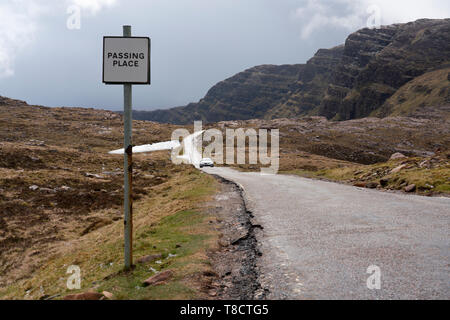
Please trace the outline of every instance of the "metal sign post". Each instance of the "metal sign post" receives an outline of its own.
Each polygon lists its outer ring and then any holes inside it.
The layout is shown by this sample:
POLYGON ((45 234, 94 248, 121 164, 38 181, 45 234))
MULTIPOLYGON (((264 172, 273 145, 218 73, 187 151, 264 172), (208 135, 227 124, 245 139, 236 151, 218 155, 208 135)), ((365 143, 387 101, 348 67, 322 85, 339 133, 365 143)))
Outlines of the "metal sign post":
POLYGON ((106 84, 123 84, 124 98, 124 174, 124 257, 125 270, 129 270, 132 266, 133 262, 132 247, 132 218, 133 214, 132 205, 132 84, 150 84, 150 39, 147 37, 131 37, 131 26, 123 26, 123 37, 104 37, 103 44, 103 82, 106 84))
MULTIPOLYGON (((125 149, 124 156, 124 247, 125 255, 124 257, 125 269, 130 269, 132 265, 132 84, 124 84, 124 151, 125 149)), ((123 26, 123 37, 131 37, 131 26, 123 26)))

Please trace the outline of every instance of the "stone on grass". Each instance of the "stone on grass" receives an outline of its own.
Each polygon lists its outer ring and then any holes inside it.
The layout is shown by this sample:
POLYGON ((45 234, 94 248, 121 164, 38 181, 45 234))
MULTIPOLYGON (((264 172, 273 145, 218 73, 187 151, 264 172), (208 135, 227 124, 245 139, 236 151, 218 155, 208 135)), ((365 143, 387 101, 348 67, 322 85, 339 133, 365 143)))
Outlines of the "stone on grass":
POLYGON ((414 192, 416 190, 416 186, 415 184, 411 184, 407 186, 404 189, 405 192, 414 192))
POLYGON ((144 263, 149 263, 161 258, 162 258, 162 254, 154 254, 152 255, 148 255, 141 257, 137 260, 137 263, 143 264, 144 263))
POLYGON ((171 270, 167 270, 159 273, 145 280, 143 283, 144 286, 154 286, 160 284, 161 284, 172 277, 173 276, 173 272, 171 270))

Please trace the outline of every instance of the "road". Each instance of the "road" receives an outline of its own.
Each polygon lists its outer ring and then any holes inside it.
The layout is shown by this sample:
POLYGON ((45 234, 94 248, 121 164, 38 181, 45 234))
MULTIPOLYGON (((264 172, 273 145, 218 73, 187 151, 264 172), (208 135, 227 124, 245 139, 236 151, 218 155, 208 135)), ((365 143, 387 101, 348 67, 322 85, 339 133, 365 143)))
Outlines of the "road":
POLYGON ((258 262, 261 284, 270 290, 268 298, 275 299, 450 299, 450 227, 450 198, 438 197, 426 197, 358 188, 346 185, 285 175, 262 175, 258 173, 243 173, 227 168, 203 168, 206 173, 217 174, 242 186, 249 208, 255 217, 255 222, 264 227, 258 239, 262 255, 258 262), (376 277, 378 273, 367 273, 368 266, 379 266, 381 289, 367 289, 367 279, 376 277))

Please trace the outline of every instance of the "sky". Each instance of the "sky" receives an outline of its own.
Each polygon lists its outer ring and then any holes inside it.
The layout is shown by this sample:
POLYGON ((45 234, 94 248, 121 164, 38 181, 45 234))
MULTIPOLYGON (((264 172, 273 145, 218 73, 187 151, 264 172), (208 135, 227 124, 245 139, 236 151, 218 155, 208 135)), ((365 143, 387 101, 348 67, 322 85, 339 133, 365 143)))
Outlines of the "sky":
POLYGON ((133 109, 151 110, 185 105, 200 100, 214 84, 250 67, 262 64, 286 64, 305 63, 320 48, 329 48, 343 43, 349 34, 361 28, 412 21, 421 18, 450 18, 450 1, 446 0, 359 0, 133 0, 0 0, 0 95, 27 101, 31 104, 50 106, 71 106, 120 110, 123 104, 122 87, 102 84, 102 36, 122 36, 122 25, 132 25, 133 36, 147 36, 152 39, 151 73, 152 85, 133 86, 133 109))

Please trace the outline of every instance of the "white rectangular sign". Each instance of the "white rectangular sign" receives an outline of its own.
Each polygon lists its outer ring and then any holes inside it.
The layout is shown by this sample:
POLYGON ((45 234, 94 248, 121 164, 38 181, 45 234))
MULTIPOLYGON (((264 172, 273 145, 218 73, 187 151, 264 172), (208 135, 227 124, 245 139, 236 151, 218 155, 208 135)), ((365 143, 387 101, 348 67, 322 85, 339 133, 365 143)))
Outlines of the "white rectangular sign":
POLYGON ((107 84, 122 84, 126 83, 133 84, 150 84, 150 38, 146 37, 104 37, 103 44, 103 82, 107 84))

